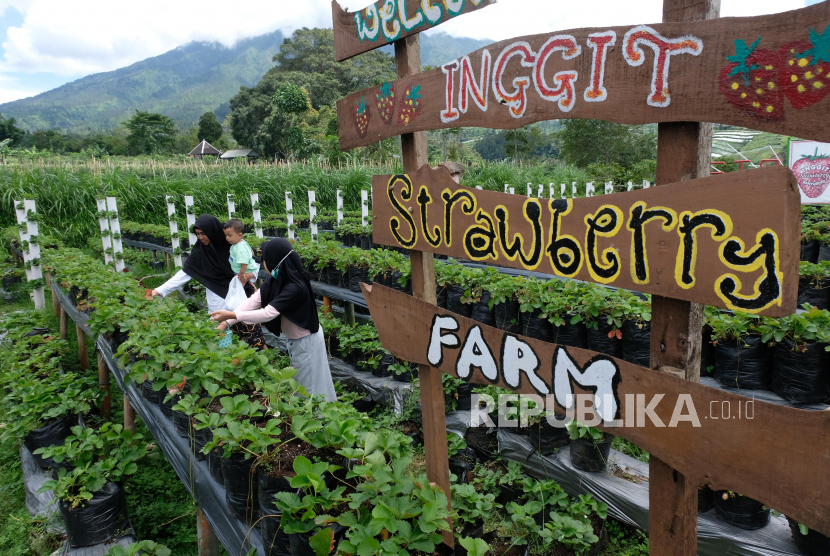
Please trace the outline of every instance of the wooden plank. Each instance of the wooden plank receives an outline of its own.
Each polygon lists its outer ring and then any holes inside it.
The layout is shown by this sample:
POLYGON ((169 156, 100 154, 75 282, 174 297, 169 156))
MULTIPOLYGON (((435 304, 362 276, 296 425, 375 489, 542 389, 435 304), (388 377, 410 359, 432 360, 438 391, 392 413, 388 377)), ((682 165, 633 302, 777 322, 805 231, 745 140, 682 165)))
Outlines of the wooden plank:
POLYGON ((203 511, 199 508, 197 511, 197 530, 198 556, 219 556, 219 545, 218 538, 212 528, 203 511))
MULTIPOLYGON (((601 402, 594 412, 604 418, 598 427, 633 442, 685 476, 689 484, 731 490, 756 499, 825 534, 830 533, 830 482, 825 479, 830 458, 830 420, 826 412, 807 411, 760 402, 647 369, 588 350, 567 347, 506 333, 377 284, 371 286, 361 285, 384 348, 400 359, 426 365, 476 384, 492 384, 525 394, 549 395, 546 406, 562 414, 569 395, 585 395, 591 406, 596 395, 601 402)), ((577 411, 576 418, 590 424, 592 418, 577 411)))
POLYGON ((373 177, 373 242, 441 254, 485 263, 529 270, 695 302, 775 316, 791 315, 796 307, 800 245, 800 198, 793 174, 782 166, 698 179, 693 182, 573 200, 547 200, 458 186, 445 171, 422 167, 413 174, 373 177), (712 227, 694 228, 706 222, 719 227, 717 236, 712 227), (754 255, 750 257, 736 253, 742 247, 754 255), (767 259, 761 252, 776 253, 767 259))
POLYGON ((109 370, 105 360, 100 352, 97 352, 98 369, 99 389, 105 392, 104 398, 102 400, 100 408, 100 413, 102 418, 107 419, 111 418, 111 390, 109 370))
MULTIPOLYGON (((446 493, 449 507, 451 498, 445 411, 444 402, 442 373, 427 364, 420 364, 419 369, 423 433, 427 476, 431 483, 438 485, 446 493)), ((434 260, 432 254, 417 250, 410 250, 411 278, 414 297, 434 306, 437 302, 436 297, 434 260)), ((396 67, 399 77, 404 77, 421 72, 420 41, 419 34, 395 42, 396 67)), ((425 132, 405 134, 401 135, 403 171, 414 171, 427 163, 427 141, 425 132)), ((451 526, 449 531, 443 532, 444 543, 451 547, 455 546, 451 526)))
POLYGON ((473 12, 495 3, 495 0, 451 0, 447 1, 427 0, 381 0, 357 12, 351 13, 341 7, 336 0, 332 0, 332 15, 336 61, 342 61, 362 53, 391 44, 396 41, 432 28, 460 15, 473 12))
POLYGON ((61 306, 60 313, 60 339, 65 340, 68 338, 68 327, 69 317, 67 312, 61 306))
POLYGON ((51 274, 46 272, 45 277, 46 288, 51 292, 52 301, 53 315, 59 318, 61 308, 59 299, 52 289, 51 282, 51 274))
POLYGON ((123 411, 124 429, 129 430, 135 434, 136 432, 136 427, 135 423, 136 411, 132 406, 127 396, 125 394, 123 397, 123 411))
POLYGON ((830 80, 825 78, 830 66, 809 55, 792 58, 809 48, 809 29, 822 33, 830 22, 830 4, 824 2, 801 9, 764 16, 634 26, 575 29, 516 38, 499 42, 432 70, 360 91, 339 100, 337 106, 341 150, 348 150, 407 132, 459 127, 516 128, 540 121, 567 118, 591 118, 630 124, 694 121, 728 124, 821 141, 830 141, 830 122, 825 118, 830 102, 825 96, 830 89, 830 80), (746 72, 729 76, 737 65, 726 57, 736 57, 737 48, 748 50, 759 37, 761 42, 747 59, 746 72), (388 99, 379 106, 380 88, 395 89, 395 115, 388 118, 388 99))

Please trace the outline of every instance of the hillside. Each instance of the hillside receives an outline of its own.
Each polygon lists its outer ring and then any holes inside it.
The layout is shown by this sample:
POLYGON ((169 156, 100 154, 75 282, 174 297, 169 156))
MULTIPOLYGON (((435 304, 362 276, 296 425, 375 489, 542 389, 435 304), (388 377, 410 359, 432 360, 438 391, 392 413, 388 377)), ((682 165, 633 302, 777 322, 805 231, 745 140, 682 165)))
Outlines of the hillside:
POLYGON ((93 129, 110 129, 127 119, 135 109, 163 113, 182 125, 193 125, 205 111, 215 110, 238 92, 240 85, 253 86, 273 64, 272 58, 283 41, 283 35, 278 31, 241 41, 230 49, 218 43, 193 42, 165 53, 114 71, 87 76, 37 96, 0 105, 0 113, 15 118, 19 127, 29 131, 59 127, 66 132, 83 132, 93 129))
MULTIPOLYGON (((228 100, 238 92, 240 86, 253 87, 273 65, 272 58, 283 42, 283 34, 275 32, 244 40, 229 49, 218 43, 193 42, 163 54, 114 71, 91 75, 31 98, 0 104, 0 112, 6 117, 15 117, 18 126, 28 131, 60 127, 65 132, 84 133, 91 130, 113 128, 130 117, 134 110, 157 112, 170 117, 181 126, 192 126, 205 111, 214 111, 221 122, 229 111, 228 100)), ((436 66, 482 47, 491 41, 452 37, 444 33, 436 33, 431 36, 422 35, 422 57, 424 65, 436 66)))

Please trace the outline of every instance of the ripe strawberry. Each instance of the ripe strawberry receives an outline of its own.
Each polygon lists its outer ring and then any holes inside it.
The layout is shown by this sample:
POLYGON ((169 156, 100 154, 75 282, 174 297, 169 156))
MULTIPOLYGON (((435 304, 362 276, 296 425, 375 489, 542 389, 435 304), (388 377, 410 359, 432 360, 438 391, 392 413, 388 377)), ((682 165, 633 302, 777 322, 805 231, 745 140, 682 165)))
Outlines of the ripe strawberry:
POLYGON ((407 126, 420 112, 423 106, 423 102, 421 98, 420 89, 421 85, 410 85, 404 92, 404 100, 399 106, 397 120, 399 125, 407 126))
POLYGON ((731 104, 760 120, 775 121, 783 119, 784 115, 783 95, 778 80, 781 63, 780 56, 775 51, 757 48, 761 37, 748 47, 743 39, 735 40, 736 55, 726 57, 730 64, 722 70, 719 79, 719 89, 731 104))
POLYGON ((387 81, 382 84, 376 96, 377 107, 381 118, 386 125, 390 124, 393 120, 395 108, 395 84, 387 81))
POLYGON ((820 102, 830 91, 830 25, 821 34, 811 28, 809 30, 810 40, 793 42, 783 45, 779 51, 782 61, 780 80, 784 93, 796 110, 820 102))
POLYGON ((804 155, 792 165, 792 170, 797 180, 799 186, 806 196, 812 199, 816 198, 823 194, 830 184, 830 158, 827 154, 818 155, 818 147, 813 155, 804 155))
POLYGON ((369 107, 362 95, 360 101, 355 104, 354 109, 355 118, 354 121, 356 130, 360 138, 364 138, 366 136, 370 119, 370 114, 369 107))

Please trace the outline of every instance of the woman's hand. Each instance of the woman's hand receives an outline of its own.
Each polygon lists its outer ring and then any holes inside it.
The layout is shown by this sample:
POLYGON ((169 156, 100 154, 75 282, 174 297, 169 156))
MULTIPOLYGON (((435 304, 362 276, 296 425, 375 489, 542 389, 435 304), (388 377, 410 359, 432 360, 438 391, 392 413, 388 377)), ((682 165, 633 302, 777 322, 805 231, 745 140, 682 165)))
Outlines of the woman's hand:
POLYGON ((219 324, 218 329, 218 330, 223 331, 227 330, 228 327, 227 322, 223 322, 219 324))
POLYGON ((158 290, 154 289, 151 291, 151 295, 154 297, 161 296, 161 294, 158 290))
POLYGON ((245 282, 247 282, 256 277, 256 276, 254 273, 250 272, 251 273, 247 273, 243 276, 245 277, 245 282))
POLYGON ((211 313, 211 321, 222 323, 227 320, 236 319, 235 313, 230 311, 221 310, 211 313))

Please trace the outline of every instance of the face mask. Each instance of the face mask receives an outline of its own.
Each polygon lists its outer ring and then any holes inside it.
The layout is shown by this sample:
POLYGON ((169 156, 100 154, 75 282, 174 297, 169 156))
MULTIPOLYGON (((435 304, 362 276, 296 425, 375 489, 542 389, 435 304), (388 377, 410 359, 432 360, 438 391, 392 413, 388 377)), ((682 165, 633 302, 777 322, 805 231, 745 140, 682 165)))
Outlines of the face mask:
POLYGON ((289 252, 278 264, 276 268, 271 272, 272 278, 277 279, 278 278, 279 268, 284 260, 289 256, 291 252, 289 252))

